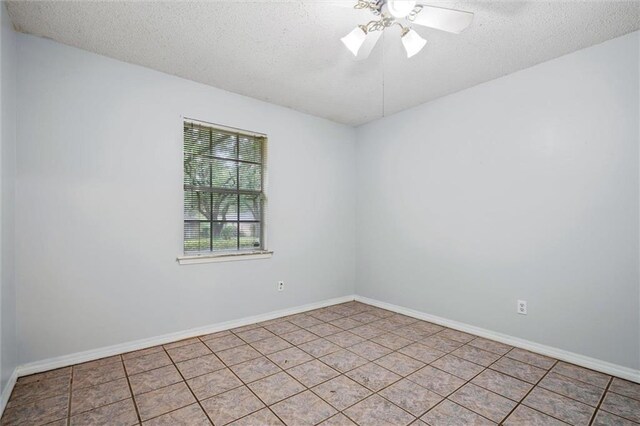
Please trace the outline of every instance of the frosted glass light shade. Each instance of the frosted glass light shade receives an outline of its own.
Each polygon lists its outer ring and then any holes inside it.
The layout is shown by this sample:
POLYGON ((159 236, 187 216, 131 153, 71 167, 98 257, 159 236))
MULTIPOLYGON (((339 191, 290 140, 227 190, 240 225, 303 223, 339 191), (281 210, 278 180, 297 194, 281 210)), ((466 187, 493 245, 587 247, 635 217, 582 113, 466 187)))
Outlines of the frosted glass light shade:
POLYGON ((414 8, 416 4, 416 1, 408 0, 387 0, 387 7, 390 14, 396 18, 400 19, 406 17, 414 8))
POLYGON ((405 49, 407 54, 407 58, 410 58, 422 50, 422 49, 426 44, 426 40, 421 37, 417 32, 411 29, 404 34, 401 38, 402 43, 405 49))
POLYGON ((360 49, 365 40, 367 33, 359 26, 355 28, 348 34, 341 39, 345 46, 352 52, 354 56, 357 56, 360 49))

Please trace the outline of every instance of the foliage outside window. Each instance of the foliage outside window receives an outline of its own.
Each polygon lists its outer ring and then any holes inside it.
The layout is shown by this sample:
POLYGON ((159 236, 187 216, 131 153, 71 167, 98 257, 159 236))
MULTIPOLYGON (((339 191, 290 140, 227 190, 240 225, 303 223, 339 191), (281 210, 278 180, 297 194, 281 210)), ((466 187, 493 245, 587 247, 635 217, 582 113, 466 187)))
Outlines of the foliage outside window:
POLYGON ((263 208, 264 202, 263 183, 266 137, 211 126, 185 120, 184 125, 184 254, 189 255, 260 251, 264 250, 263 239, 264 228, 263 217, 263 208))

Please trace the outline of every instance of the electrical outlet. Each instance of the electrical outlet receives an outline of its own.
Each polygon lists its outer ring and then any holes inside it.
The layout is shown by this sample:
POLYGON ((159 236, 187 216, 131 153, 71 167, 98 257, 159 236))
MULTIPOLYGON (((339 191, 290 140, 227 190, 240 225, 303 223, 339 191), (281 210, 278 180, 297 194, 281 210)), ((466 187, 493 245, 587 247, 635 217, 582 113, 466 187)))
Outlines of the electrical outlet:
POLYGON ((527 315, 527 302, 523 300, 518 300, 517 303, 517 313, 523 315, 527 315))
POLYGON ((279 291, 283 291, 284 289, 284 281, 279 281, 277 285, 277 290, 279 291))

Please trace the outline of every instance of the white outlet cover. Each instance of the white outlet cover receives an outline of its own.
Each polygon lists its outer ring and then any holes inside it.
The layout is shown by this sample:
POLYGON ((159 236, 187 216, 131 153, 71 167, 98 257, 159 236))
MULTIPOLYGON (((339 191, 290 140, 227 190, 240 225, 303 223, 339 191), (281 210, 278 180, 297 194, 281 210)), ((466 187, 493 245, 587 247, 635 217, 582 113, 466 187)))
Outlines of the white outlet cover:
POLYGON ((527 315, 527 302, 523 300, 518 300, 517 303, 517 313, 523 315, 527 315))

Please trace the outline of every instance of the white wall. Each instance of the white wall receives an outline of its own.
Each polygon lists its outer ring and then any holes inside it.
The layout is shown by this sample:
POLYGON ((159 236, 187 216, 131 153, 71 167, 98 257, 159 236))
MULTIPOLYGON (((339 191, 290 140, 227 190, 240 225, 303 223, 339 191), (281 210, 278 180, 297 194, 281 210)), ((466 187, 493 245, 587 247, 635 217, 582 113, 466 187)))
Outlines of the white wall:
POLYGON ((637 32, 457 93, 358 128, 358 177, 357 294, 392 303, 633 368, 640 368, 639 244, 639 129, 639 36, 637 32), (521 317, 515 313, 517 299, 528 300, 529 314, 521 317))
POLYGON ((0 3, 0 169, 0 325, 0 392, 4 390, 9 378, 18 364, 18 358, 16 334, 16 302, 14 263, 14 218, 13 214, 14 206, 16 123, 16 70, 17 62, 16 35, 13 31, 4 3, 0 3))
POLYGON ((18 36, 19 77, 16 219, 16 252, 18 324, 21 363, 92 349, 352 294, 355 280, 354 227, 355 129, 237 95, 30 36, 18 36), (182 234, 182 116, 265 133, 269 135, 268 244, 275 253, 272 259, 198 265, 179 266, 174 259, 181 254, 182 234), (275 292, 276 281, 286 280, 285 292, 275 292))

